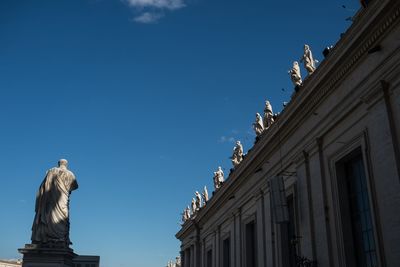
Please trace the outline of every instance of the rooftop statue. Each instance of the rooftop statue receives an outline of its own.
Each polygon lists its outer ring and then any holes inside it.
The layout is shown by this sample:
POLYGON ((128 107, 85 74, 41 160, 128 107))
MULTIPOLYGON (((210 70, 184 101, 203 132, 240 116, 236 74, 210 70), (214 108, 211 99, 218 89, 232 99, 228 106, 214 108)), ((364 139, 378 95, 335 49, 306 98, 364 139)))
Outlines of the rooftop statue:
POLYGON ((260 114, 258 113, 256 113, 256 119, 254 123, 253 122, 253 127, 255 131, 256 135, 257 136, 261 135, 264 130, 264 127, 262 118, 260 114))
POLYGON ((186 210, 186 207, 183 211, 182 216, 182 220, 181 218, 182 222, 182 226, 189 218, 186 210))
POLYGON ((70 222, 69 221, 69 209, 70 193, 79 187, 74 174, 67 169, 68 161, 62 158, 58 163, 58 167, 55 167, 47 171, 46 175, 38 190, 36 198, 35 212, 36 212, 32 228, 32 237, 31 235, 32 244, 39 244, 43 245, 50 244, 56 244, 67 248, 71 244, 69 237, 70 222))
POLYGON ((287 72, 290 74, 291 78, 292 81, 295 86, 300 86, 302 85, 302 81, 301 76, 300 69, 299 65, 297 61, 295 61, 294 60, 292 69, 287 72))
POLYGON ((272 125, 274 121, 274 117, 272 109, 272 107, 269 101, 268 100, 265 102, 264 115, 264 125, 265 129, 267 129, 272 125))
POLYGON ((181 258, 182 257, 178 256, 177 255, 175 263, 176 267, 181 267, 181 258))
POLYGON ((204 189, 202 194, 204 202, 203 205, 206 205, 207 201, 208 203, 209 198, 208 191, 206 186, 204 186, 204 189))
POLYGON ((236 145, 233 150, 233 154, 231 159, 232 161, 233 166, 235 167, 239 165, 243 159, 243 147, 240 141, 238 141, 237 140, 236 145))
POLYGON ((197 210, 196 202, 194 198, 192 198, 191 206, 192 208, 192 215, 195 214, 195 213, 197 210))
POLYGON ((196 207, 198 211, 201 207, 202 205, 202 199, 200 194, 197 190, 195 193, 196 199, 196 207))
POLYGON ((309 46, 305 44, 304 47, 304 53, 302 58, 300 61, 300 62, 304 62, 304 66, 310 76, 316 69, 315 64, 319 61, 314 60, 309 46))
POLYGON ((224 181, 224 174, 221 167, 219 166, 217 171, 215 172, 214 173, 214 184, 215 190, 219 189, 222 185, 224 181))
POLYGON ((190 211, 190 207, 188 205, 187 208, 185 210, 185 216, 186 220, 189 220, 191 217, 190 211))

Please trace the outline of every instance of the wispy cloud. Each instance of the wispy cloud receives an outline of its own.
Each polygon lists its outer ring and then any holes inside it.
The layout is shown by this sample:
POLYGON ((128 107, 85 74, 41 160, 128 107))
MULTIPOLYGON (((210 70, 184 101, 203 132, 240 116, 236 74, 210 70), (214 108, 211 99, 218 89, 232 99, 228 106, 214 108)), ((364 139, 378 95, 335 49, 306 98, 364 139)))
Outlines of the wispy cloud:
POLYGON ((126 0, 130 6, 137 8, 152 8, 163 9, 174 10, 182 8, 185 6, 184 0, 126 0))
POLYGON ((140 13, 133 19, 135 22, 148 24, 157 22, 161 18, 164 16, 164 11, 172 11, 180 9, 186 6, 185 0, 123 0, 136 11, 140 13))
POLYGON ((145 12, 138 16, 137 16, 133 19, 135 22, 147 24, 156 23, 159 19, 163 17, 163 15, 159 13, 158 13, 145 12))
POLYGON ((225 136, 221 136, 218 141, 221 143, 231 142, 233 143, 235 142, 235 138, 233 137, 225 136))
POLYGON ((232 134, 237 135, 239 134, 239 131, 235 129, 232 129, 231 132, 232 134))

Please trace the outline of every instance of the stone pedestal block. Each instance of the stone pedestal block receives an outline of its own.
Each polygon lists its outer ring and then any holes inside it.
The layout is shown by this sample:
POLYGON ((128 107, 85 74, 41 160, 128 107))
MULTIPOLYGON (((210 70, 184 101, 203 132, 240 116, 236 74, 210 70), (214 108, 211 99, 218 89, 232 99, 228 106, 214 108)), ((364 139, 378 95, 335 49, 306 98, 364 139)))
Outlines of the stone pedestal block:
POLYGON ((17 250, 23 255, 23 263, 22 267, 73 267, 73 258, 77 256, 71 248, 44 247, 32 244, 26 244, 25 247, 17 250))

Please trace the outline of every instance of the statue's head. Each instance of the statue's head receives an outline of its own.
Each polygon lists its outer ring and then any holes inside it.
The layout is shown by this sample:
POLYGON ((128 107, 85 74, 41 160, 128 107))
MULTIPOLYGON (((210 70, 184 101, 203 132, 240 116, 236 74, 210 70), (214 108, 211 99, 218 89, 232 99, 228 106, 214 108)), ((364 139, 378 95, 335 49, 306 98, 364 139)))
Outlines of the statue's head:
POLYGON ((58 161, 58 165, 59 167, 63 167, 67 168, 68 164, 68 161, 65 159, 61 159, 58 161))
POLYGON ((306 43, 304 46, 304 50, 309 50, 309 47, 306 43))
POLYGON ((236 141, 236 145, 240 145, 242 143, 239 141, 240 140, 236 141))

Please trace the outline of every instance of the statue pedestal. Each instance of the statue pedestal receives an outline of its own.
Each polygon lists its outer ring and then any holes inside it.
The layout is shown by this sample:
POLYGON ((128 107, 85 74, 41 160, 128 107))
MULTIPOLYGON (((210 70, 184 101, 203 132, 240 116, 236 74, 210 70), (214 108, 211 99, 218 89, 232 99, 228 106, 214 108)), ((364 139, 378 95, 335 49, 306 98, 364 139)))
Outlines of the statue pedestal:
POLYGON ((71 248, 53 247, 43 247, 39 245, 31 244, 26 244, 25 247, 17 250, 23 255, 23 263, 22 267, 73 267, 73 258, 77 256, 71 248))

